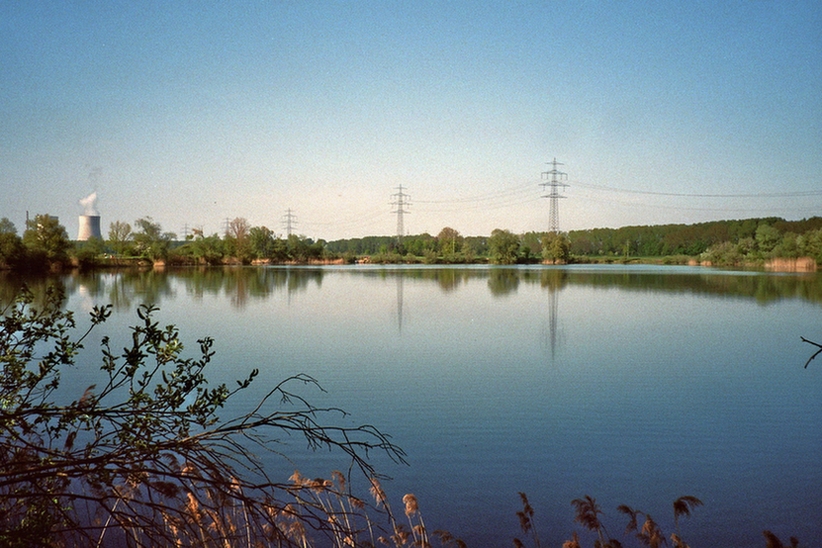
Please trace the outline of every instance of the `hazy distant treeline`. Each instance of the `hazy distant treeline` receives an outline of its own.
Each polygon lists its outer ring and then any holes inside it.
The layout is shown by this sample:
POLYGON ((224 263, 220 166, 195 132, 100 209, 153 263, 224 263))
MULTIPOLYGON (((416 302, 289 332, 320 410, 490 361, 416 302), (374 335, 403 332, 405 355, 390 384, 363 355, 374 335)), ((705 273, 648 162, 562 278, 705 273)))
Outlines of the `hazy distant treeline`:
POLYGON ((798 221, 789 221, 774 217, 718 221, 694 224, 680 224, 645 226, 630 226, 614 229, 593 229, 568 232, 571 254, 575 256, 631 256, 648 257, 683 256, 694 257, 717 264, 736 264, 747 261, 756 261, 777 257, 789 257, 810 256, 822 263, 822 217, 814 217, 798 221))
POLYGON ((695 224, 678 224, 643 226, 628 226, 614 229, 610 228, 603 228, 573 231, 568 233, 571 244, 571 253, 578 255, 591 255, 626 254, 645 256, 685 255, 696 256, 708 250, 711 246, 727 242, 737 243, 748 238, 756 240, 758 230, 773 231, 781 236, 790 235, 794 237, 822 228, 822 217, 815 217, 799 221, 787 221, 778 217, 752 219, 715 221, 695 224), (766 229, 760 227, 771 227, 766 229))
MULTIPOLYGON (((566 260, 589 260, 595 257, 678 257, 729 265, 760 262, 772 258, 809 256, 822 264, 822 216, 796 221, 789 221, 775 217, 717 221, 694 224, 674 224, 576 230, 561 235, 567 248, 566 253, 559 252, 556 258, 566 260)), ((394 236, 376 236, 333 241, 326 244, 326 249, 332 253, 375 256, 383 258, 411 256, 442 260, 446 262, 462 262, 493 258, 494 242, 500 235, 463 237, 456 230, 446 227, 436 237, 427 233, 406 236, 399 240, 394 236)), ((519 246, 516 255, 516 262, 536 261, 546 257, 545 242, 547 232, 530 232, 517 235, 519 246)))

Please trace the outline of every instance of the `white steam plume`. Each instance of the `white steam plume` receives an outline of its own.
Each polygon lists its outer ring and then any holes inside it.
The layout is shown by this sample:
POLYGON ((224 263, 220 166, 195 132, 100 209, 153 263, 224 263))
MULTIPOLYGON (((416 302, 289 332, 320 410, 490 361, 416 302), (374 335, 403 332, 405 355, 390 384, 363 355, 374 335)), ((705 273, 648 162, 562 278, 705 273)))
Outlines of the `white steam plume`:
POLYGON ((96 207, 97 195, 96 191, 90 194, 86 197, 80 200, 79 199, 79 204, 83 207, 84 211, 84 215, 89 216, 99 216, 99 214, 96 207))

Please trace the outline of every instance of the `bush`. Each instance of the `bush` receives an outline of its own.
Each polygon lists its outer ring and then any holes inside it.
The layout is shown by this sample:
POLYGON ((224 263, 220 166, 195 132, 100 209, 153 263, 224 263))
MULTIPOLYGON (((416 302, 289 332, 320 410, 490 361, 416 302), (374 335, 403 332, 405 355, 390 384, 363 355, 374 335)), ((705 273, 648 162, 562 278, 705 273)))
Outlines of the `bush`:
POLYGON ((233 544, 307 545, 307 530, 341 539, 355 536, 359 529, 346 512, 323 506, 321 498, 304 496, 304 492, 344 495, 335 482, 295 480, 287 484, 271 480, 250 448, 266 449, 278 434, 301 434, 312 448, 325 447, 340 450, 371 482, 377 474, 366 458, 371 449, 383 450, 395 461, 403 461, 403 452, 373 426, 342 427, 320 421, 343 412, 335 409, 319 409, 291 390, 294 385, 320 386, 307 375, 292 376, 273 387, 253 409, 237 417, 224 419, 219 412, 229 400, 247 388, 258 374, 256 369, 232 388, 224 384, 209 388, 204 372, 214 356, 210 337, 198 341, 199 357, 183 358, 184 347, 174 325, 161 328, 154 319, 156 307, 143 305, 138 308, 139 324, 131 328, 130 344, 119 353, 112 350, 108 337, 102 338, 100 382, 71 397, 61 393, 61 372, 75 364, 86 337, 110 316, 111 306, 93 308, 89 330, 75 339, 71 336, 76 327, 72 311, 62 311, 63 294, 51 288, 38 306, 31 291, 24 288, 18 299, 0 310, 0 546, 130 545, 135 546, 233 544))

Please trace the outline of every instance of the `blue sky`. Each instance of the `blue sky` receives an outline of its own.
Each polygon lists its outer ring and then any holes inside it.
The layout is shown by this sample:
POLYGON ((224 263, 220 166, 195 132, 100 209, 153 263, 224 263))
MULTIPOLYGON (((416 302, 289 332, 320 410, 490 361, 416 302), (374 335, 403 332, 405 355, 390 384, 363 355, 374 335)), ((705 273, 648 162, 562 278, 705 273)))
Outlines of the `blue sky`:
POLYGON ((26 212, 56 214, 74 238, 82 199, 95 191, 105 234, 110 222, 150 216, 178 236, 194 227, 221 233, 225 218, 243 217, 282 233, 287 209, 296 214, 296 231, 313 238, 334 239, 396 233, 391 196, 401 184, 412 202, 404 222, 407 233, 436 232, 448 225, 467 235, 488 235, 495 227, 520 232, 548 229, 549 200, 543 198, 540 175, 555 157, 569 177, 559 205, 561 230, 771 216, 798 219, 822 214, 822 2, 811 1, 567 2, 385 1, 155 2, 0 2, 0 217, 9 217, 22 233, 26 212))

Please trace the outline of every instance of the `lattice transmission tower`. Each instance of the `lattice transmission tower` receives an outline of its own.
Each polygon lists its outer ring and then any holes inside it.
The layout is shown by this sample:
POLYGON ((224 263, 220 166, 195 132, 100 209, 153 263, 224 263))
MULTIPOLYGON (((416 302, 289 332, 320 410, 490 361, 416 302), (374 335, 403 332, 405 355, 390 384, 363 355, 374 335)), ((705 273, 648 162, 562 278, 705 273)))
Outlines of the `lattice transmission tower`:
POLYGON ((291 236, 297 221, 297 217, 293 213, 291 209, 289 208, 282 218, 282 221, 286 231, 286 236, 291 236))
POLYGON ((404 235, 404 215, 410 213, 407 208, 410 206, 410 196, 402 191, 404 190, 403 185, 399 185, 398 192, 391 195, 392 200, 391 205, 397 208, 392 213, 397 213, 397 234, 398 242, 401 242, 402 238, 404 235))
POLYGON ((565 164, 560 163, 555 159, 547 164, 553 167, 551 170, 542 173, 542 177, 547 181, 540 184, 548 193, 541 196, 550 199, 549 222, 549 232, 559 233, 559 211, 558 200, 566 197, 559 193, 560 188, 569 186, 562 181, 567 180, 567 173, 562 172, 557 170, 557 166, 561 166, 565 164))

